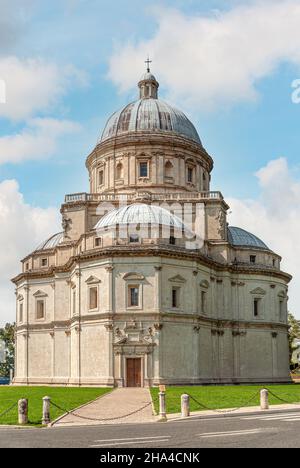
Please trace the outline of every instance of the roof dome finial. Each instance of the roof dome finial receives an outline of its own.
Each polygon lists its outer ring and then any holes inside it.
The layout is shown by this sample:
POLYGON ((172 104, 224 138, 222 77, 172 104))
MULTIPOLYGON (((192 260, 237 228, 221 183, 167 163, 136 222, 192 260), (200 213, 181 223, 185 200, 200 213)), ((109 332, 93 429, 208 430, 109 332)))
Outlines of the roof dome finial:
POLYGON ((150 64, 153 62, 151 61, 148 55, 148 59, 145 62, 146 66, 147 64, 147 69, 146 73, 142 76, 138 84, 138 85, 140 89, 140 99, 147 99, 151 98, 154 99, 158 99, 158 92, 159 84, 156 79, 154 75, 151 73, 150 68, 150 64))
POLYGON ((145 62, 147 65, 147 73, 150 73, 150 64, 152 63, 152 59, 151 61, 148 54, 148 57, 146 61, 145 62))

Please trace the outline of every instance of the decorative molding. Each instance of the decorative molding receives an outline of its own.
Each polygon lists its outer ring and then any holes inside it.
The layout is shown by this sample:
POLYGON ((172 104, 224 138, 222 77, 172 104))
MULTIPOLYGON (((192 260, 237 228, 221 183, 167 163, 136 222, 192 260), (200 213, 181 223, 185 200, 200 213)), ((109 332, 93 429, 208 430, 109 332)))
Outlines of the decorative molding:
POLYGON ((277 338, 278 334, 277 332, 273 332, 271 333, 272 337, 273 338, 277 338))
POLYGON ((182 276, 178 274, 178 275, 175 276, 168 279, 170 280, 167 281, 171 282, 180 283, 186 283, 186 279, 182 277, 182 276))
POLYGON ((37 298, 40 297, 48 297, 48 294, 43 291, 39 290, 32 295, 37 298))
POLYGON ((114 268, 114 266, 110 265, 105 267, 106 272, 111 273, 113 272, 114 268))
POLYGON ((197 333, 199 333, 201 328, 199 325, 195 325, 193 328, 193 330, 197 333))
POLYGON ((101 283, 101 280, 98 278, 92 275, 85 281, 87 285, 88 284, 97 284, 101 283))
POLYGON ((208 289, 210 286, 209 282, 206 280, 202 280, 200 283, 200 287, 203 288, 208 289))
POLYGON ((251 294, 255 295, 259 295, 263 296, 266 295, 266 291, 263 289, 259 287, 257 287, 257 288, 251 291, 251 294))
MULTIPOLYGON (((161 258, 162 257, 176 259, 188 259, 194 261, 203 266, 204 265, 215 269, 219 272, 228 272, 232 274, 245 274, 253 276, 257 276, 257 274, 280 279, 286 282, 291 282, 292 276, 279 270, 271 270, 266 267, 258 265, 254 268, 249 268, 245 265, 223 265, 201 254, 196 257, 194 252, 190 252, 185 249, 167 247, 164 245, 156 246, 148 244, 146 248, 142 245, 133 247, 129 245, 121 248, 112 246, 86 252, 82 252, 81 255, 74 256, 69 259, 66 264, 58 266, 52 266, 48 269, 44 271, 38 270, 33 270, 21 273, 11 280, 16 284, 23 280, 39 279, 44 278, 51 278, 60 273, 70 272, 74 266, 76 266, 77 261, 101 259, 108 259, 112 257, 119 257, 123 255, 138 257, 149 257, 150 255, 161 258)), ((211 281, 215 280, 212 275, 211 281)))
POLYGON ((236 337, 237 336, 246 336, 247 332, 245 331, 236 330, 232 330, 232 336, 236 337))
POLYGON ((145 276, 139 273, 131 272, 124 274, 123 279, 125 280, 132 281, 130 280, 140 281, 145 280, 145 276))
POLYGON ((211 334, 214 335, 223 336, 224 334, 224 330, 216 329, 211 329, 211 334))

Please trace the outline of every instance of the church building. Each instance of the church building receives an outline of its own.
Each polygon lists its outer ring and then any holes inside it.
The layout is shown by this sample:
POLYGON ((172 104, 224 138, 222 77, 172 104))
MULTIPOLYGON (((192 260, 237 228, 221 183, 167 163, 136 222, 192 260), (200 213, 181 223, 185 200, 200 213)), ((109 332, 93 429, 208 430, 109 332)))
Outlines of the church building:
POLYGON ((16 361, 14 385, 108 386, 131 387, 140 386, 267 382, 290 382, 287 314, 288 284, 292 277, 281 270, 281 257, 254 234, 227 224, 228 206, 221 193, 210 189, 213 160, 203 146, 197 131, 185 114, 158 98, 159 84, 149 68, 138 83, 139 98, 109 117, 98 143, 86 160, 90 187, 88 193, 67 194, 61 207, 62 231, 49 237, 22 261, 22 272, 12 280, 16 287, 16 361))

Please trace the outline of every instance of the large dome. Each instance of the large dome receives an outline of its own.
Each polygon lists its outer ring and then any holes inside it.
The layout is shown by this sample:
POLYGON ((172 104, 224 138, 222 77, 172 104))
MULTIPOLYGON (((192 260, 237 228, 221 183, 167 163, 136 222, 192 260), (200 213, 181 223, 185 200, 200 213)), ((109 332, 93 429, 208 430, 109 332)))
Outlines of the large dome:
POLYGON ((138 100, 128 105, 119 111, 113 114, 109 119, 104 129, 100 142, 102 142, 110 138, 130 133, 135 133, 140 131, 161 132, 173 133, 184 137, 194 141, 201 145, 201 141, 195 128, 185 114, 161 100, 150 98, 138 100))
POLYGON ((174 134, 184 137, 202 145, 200 138, 194 126, 184 113, 161 100, 157 99, 157 92, 159 85, 154 76, 149 71, 141 77, 139 84, 140 92, 140 99, 129 104, 111 116, 106 123, 100 142, 122 135, 140 132, 162 132, 170 135, 174 134))

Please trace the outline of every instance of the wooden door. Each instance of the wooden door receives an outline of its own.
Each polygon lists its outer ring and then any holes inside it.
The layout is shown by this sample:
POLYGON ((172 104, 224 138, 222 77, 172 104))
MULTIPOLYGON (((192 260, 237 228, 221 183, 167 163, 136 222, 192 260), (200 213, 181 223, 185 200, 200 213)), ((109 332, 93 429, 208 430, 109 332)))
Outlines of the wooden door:
POLYGON ((141 387, 141 358, 128 358, 127 361, 127 387, 141 387))

